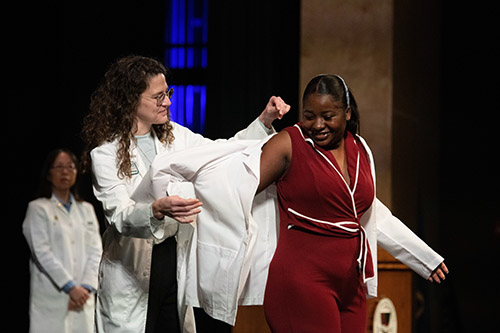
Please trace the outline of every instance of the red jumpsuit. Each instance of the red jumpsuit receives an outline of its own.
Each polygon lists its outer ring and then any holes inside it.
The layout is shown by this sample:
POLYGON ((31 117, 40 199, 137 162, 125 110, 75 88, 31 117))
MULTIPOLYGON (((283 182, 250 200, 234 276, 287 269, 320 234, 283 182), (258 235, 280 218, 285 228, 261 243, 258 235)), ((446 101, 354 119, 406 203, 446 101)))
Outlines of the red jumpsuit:
POLYGON ((350 132, 345 139, 345 145, 350 183, 346 183, 332 154, 318 146, 297 125, 284 129, 290 134, 292 145, 292 160, 285 176, 277 182, 280 216, 280 234, 277 248, 270 267, 264 302, 266 318, 272 332, 366 332, 366 300, 363 279, 373 276, 373 267, 367 241, 363 230, 359 223, 361 216, 372 204, 374 197, 374 186, 367 154, 362 145, 350 132))

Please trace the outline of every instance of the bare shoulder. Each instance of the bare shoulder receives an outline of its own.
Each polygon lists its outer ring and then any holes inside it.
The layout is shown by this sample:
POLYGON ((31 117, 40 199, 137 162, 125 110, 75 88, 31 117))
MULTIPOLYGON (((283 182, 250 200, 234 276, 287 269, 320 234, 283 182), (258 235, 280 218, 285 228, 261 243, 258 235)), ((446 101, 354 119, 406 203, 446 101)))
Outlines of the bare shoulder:
POLYGON ((286 172, 291 160, 292 148, 291 139, 287 131, 282 130, 271 138, 264 146, 262 149, 260 173, 260 182, 257 193, 261 191, 274 182, 280 179, 286 172))
POLYGON ((265 154, 269 152, 277 155, 286 157, 288 160, 291 158, 292 146, 291 139, 289 134, 286 130, 282 130, 272 137, 263 147, 263 153, 265 154))

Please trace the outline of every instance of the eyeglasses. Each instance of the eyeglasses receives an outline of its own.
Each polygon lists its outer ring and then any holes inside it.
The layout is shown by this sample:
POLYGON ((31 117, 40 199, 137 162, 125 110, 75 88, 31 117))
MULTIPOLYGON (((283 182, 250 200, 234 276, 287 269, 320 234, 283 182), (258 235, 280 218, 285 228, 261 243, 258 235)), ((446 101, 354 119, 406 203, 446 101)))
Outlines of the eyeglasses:
POLYGON ((55 165, 51 168, 59 172, 61 172, 66 169, 71 172, 75 172, 77 169, 75 165, 55 165))
POLYGON ((142 97, 152 99, 156 99, 156 104, 157 106, 161 106, 163 103, 165 99, 165 97, 171 98, 175 89, 171 88, 165 92, 164 92, 159 95, 155 97, 141 96, 142 97))

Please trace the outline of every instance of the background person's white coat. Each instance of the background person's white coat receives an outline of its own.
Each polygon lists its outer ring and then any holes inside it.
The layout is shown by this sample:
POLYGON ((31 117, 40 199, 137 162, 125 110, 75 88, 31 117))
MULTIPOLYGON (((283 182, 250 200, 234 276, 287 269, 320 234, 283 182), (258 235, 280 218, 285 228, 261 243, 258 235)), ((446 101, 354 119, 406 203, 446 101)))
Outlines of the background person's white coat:
POLYGON ((23 232, 33 255, 30 261, 30 332, 45 332, 62 333, 79 332, 86 333, 93 332, 95 304, 93 294, 87 301, 81 312, 68 311, 69 295, 60 289, 71 280, 77 285, 86 284, 97 290, 98 267, 102 251, 102 246, 99 230, 99 224, 92 205, 86 202, 74 200, 69 213, 53 195, 51 198, 39 198, 29 203, 25 219, 23 223, 23 232))

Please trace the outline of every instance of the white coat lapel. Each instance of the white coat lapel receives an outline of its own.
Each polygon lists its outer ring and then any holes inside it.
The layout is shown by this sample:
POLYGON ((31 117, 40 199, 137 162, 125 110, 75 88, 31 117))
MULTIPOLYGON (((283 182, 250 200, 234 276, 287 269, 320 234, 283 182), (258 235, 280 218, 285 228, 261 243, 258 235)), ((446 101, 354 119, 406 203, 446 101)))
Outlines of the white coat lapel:
POLYGON ((153 131, 153 134, 155 145, 157 155, 163 152, 167 149, 167 145, 162 143, 157 137, 155 133, 153 131))
POLYGON ((274 134, 259 141, 257 140, 251 140, 253 141, 248 140, 248 146, 242 153, 244 156, 243 163, 246 167, 247 171, 253 176, 258 184, 260 177, 260 154, 263 146, 274 134), (255 158, 256 155, 259 158, 255 158))
POLYGON ((57 212, 55 216, 56 217, 61 214, 64 215, 68 216, 69 214, 69 213, 60 201, 53 195, 52 194, 51 201, 52 203, 56 208, 57 206, 56 211, 57 212))
MULTIPOLYGON (((148 170, 142 156, 139 152, 138 147, 136 142, 132 141, 131 144, 131 166, 132 176, 139 174, 142 178, 146 174, 148 170)), ((154 132, 152 132, 153 137, 155 146, 156 154, 157 155, 161 153, 166 150, 166 146, 160 142, 154 132)))
POLYGON ((132 178, 136 178, 133 176, 135 176, 139 175, 141 179, 143 178, 147 171, 148 170, 146 166, 139 153, 137 145, 135 142, 131 142, 132 149, 131 150, 131 170, 132 178))

